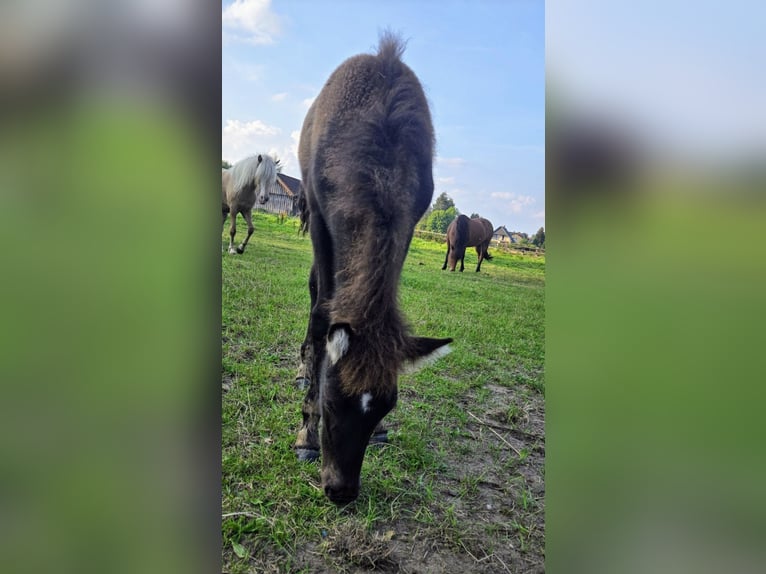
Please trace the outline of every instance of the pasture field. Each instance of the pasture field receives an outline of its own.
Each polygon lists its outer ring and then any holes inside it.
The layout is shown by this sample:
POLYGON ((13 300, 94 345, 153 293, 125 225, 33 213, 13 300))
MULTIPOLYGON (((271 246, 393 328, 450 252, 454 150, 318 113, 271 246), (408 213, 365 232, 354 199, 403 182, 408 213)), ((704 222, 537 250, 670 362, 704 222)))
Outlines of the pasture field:
POLYGON ((310 238, 298 234, 298 221, 255 212, 255 232, 243 256, 227 255, 228 230, 222 234, 222 515, 224 572, 354 572, 369 571, 446 573, 544 572, 544 310, 545 258, 490 251, 494 258, 475 274, 476 254, 472 247, 467 252, 465 273, 441 271, 446 246, 415 237, 405 263, 400 290, 400 304, 416 335, 454 338, 451 354, 415 374, 400 377, 398 406, 384 419, 389 429, 389 444, 369 448, 363 466, 360 498, 345 507, 336 507, 321 492, 318 463, 298 463, 291 448, 300 425, 303 394, 293 385, 309 311, 307 280, 312 257, 310 238))

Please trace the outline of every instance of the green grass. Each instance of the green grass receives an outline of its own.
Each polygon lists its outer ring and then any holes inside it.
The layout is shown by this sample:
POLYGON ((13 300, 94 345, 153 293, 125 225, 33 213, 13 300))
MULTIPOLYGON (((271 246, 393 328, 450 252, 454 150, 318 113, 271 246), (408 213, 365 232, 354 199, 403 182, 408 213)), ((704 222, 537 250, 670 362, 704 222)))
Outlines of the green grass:
MULTIPOLYGON (((318 464, 298 463, 291 449, 299 425, 303 393, 293 386, 309 309, 307 278, 312 258, 310 238, 298 234, 296 219, 280 224, 274 215, 254 214, 255 232, 243 257, 226 254, 227 232, 222 235, 223 300, 222 319, 222 377, 227 390, 223 396, 222 494, 225 571, 234 573, 254 570, 293 571, 346 568, 333 552, 335 536, 355 520, 369 536, 393 530, 397 541, 413 544, 417 535, 438 537, 441 530, 457 547, 474 528, 488 538, 484 524, 473 524, 445 498, 445 484, 451 480, 458 499, 476 497, 483 475, 456 477, 461 459, 475 450, 466 409, 477 415, 494 405, 487 385, 512 389, 517 397, 544 393, 544 258, 494 252, 494 259, 483 264, 481 273, 475 273, 475 251, 467 252, 465 273, 442 271, 444 245, 414 238, 403 271, 400 292, 401 307, 417 335, 454 338, 453 353, 418 373, 400 378, 399 403, 386 419, 391 430, 389 445, 369 449, 362 469, 362 490, 358 500, 345 508, 335 507, 321 493, 318 464)), ((528 543, 524 525, 509 523, 488 546, 501 545, 509 530, 517 531, 528 543)), ((518 407, 503 405, 507 418, 516 417, 518 407)), ((496 463, 508 467, 509 461, 486 460, 489 469, 496 463)), ((390 544, 370 537, 369 544, 390 544)))

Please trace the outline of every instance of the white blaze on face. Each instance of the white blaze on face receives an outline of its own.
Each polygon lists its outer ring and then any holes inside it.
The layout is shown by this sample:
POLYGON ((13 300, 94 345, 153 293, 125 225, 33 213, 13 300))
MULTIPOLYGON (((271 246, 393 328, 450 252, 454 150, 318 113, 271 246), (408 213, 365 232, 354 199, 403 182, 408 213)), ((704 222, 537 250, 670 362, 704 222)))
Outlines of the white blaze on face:
POLYGON ((361 397, 360 405, 362 413, 367 413, 370 408, 370 404, 372 400, 372 394, 366 391, 361 397))
POLYGON ((349 339, 346 329, 340 328, 335 330, 329 339, 326 345, 326 349, 329 356, 330 362, 333 365, 337 363, 344 355, 348 349, 349 339))

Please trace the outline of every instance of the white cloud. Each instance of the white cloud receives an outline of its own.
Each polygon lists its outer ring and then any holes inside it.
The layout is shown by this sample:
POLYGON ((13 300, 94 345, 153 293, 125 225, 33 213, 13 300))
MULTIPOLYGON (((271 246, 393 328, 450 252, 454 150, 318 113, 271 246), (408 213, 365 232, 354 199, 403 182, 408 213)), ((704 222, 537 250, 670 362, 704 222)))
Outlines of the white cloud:
POLYGON ((224 134, 244 135, 248 136, 253 135, 274 135, 280 132, 279 128, 272 126, 268 126, 259 120, 255 120, 248 122, 243 122, 239 120, 227 120, 225 127, 223 129, 224 134))
POLYGON ((281 35, 281 19, 271 9, 271 0, 236 0, 224 8, 222 14, 222 23, 224 27, 234 32, 233 37, 239 40, 255 44, 271 44, 275 42, 275 37, 281 35))
POLYGON ((505 204, 511 212, 515 214, 521 213, 525 208, 535 203, 535 198, 526 195, 522 195, 511 192, 492 192, 490 195, 491 198, 505 200, 509 203, 505 204))
POLYGON ((300 179, 301 175, 298 158, 298 145, 301 132, 297 130, 290 133, 290 139, 281 144, 276 152, 281 161, 282 168, 282 172, 293 177, 300 179))
POLYGON ((302 104, 306 109, 310 108, 316 98, 314 97, 311 98, 303 99, 302 104))
POLYGON ((437 179, 437 183, 440 184, 453 184, 455 181, 455 177, 440 177, 438 178, 437 179))
POLYGON ((461 166, 465 164, 465 159, 459 157, 449 158, 440 156, 436 158, 437 163, 456 167, 461 166))
POLYGON ((245 122, 238 120, 227 120, 222 132, 222 158, 234 163, 248 156, 263 150, 267 141, 271 141, 282 132, 279 128, 267 125, 259 120, 245 122))
POLYGON ((279 102, 283 101, 287 98, 288 94, 288 93, 284 92, 282 93, 278 93, 274 94, 271 96, 271 100, 275 102, 279 102))

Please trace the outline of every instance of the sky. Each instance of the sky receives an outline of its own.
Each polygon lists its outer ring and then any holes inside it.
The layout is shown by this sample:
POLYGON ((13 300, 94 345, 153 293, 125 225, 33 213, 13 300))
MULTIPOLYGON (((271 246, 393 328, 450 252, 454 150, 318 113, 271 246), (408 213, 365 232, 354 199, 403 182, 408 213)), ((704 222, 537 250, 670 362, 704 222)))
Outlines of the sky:
POLYGON ((480 213, 495 225, 532 234, 545 225, 544 134, 545 65, 544 6, 543 0, 416 1, 342 0, 236 0, 222 2, 222 159, 233 162, 258 152, 274 153, 280 158, 285 174, 301 178, 296 151, 305 113, 334 69, 352 55, 375 52, 380 32, 391 28, 408 42, 403 58, 419 78, 429 101, 436 137, 434 198, 446 191, 462 214, 480 213))

